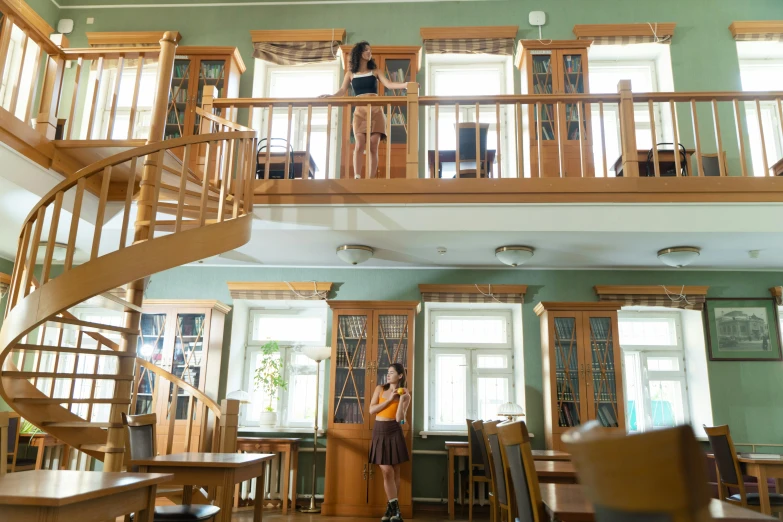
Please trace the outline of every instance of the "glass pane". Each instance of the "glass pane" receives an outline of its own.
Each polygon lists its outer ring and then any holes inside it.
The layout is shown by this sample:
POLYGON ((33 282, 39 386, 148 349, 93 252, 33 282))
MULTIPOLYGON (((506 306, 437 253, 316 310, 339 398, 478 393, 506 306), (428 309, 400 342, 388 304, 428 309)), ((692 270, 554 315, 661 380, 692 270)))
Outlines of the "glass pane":
POLYGON ((435 379, 435 425, 463 425, 467 416, 466 400, 467 396, 467 365, 466 354, 436 354, 434 360, 436 374, 435 379))
MULTIPOLYGON (((563 62, 564 93, 568 94, 581 94, 585 92, 584 83, 584 73, 582 65, 582 56, 578 54, 572 55, 563 55, 563 62)), ((586 128, 586 123, 585 108, 578 105, 580 104, 565 104, 566 136, 568 140, 577 140, 581 139, 581 130, 586 128), (580 118, 580 109, 581 111, 581 125, 579 124, 580 118)))
POLYGON ((339 317, 337 337, 337 357, 333 362, 336 366, 334 389, 334 408, 334 423, 362 424, 364 420, 364 401, 367 337, 367 316, 360 315, 354 316, 344 315, 339 317))
POLYGON ((576 426, 580 424, 580 399, 578 353, 578 346, 576 337, 575 318, 567 317, 559 317, 554 319, 554 338, 556 377, 556 398, 559 415, 559 426, 563 427, 576 426))
POLYGON ((680 357, 648 357, 646 358, 647 364, 647 369, 650 371, 680 371, 680 357))
MULTIPOLYGON (((533 94, 553 94, 553 85, 551 55, 533 55, 533 67, 532 72, 533 94)), ((538 136, 538 119, 541 118, 541 133, 543 136, 543 140, 555 140, 555 115, 554 106, 550 104, 541 105, 540 115, 534 110, 534 115, 535 135, 538 136)))
POLYGON ((247 408, 248 415, 248 419, 256 422, 259 418, 259 413, 263 411, 277 411, 278 397, 278 389, 270 395, 260 386, 256 387, 254 378, 256 370, 264 364, 266 356, 272 361, 279 360, 280 352, 275 352, 268 355, 259 350, 252 358, 251 363, 252 365, 250 375, 250 379, 252 388, 251 407, 247 408))
POLYGON ((509 401, 509 381, 507 377, 496 377, 492 378, 478 377, 477 382, 478 418, 485 420, 490 419, 504 419, 497 415, 499 406, 509 401))
MULTIPOLYGON (((202 60, 198 72, 198 78, 197 105, 201 107, 201 103, 204 87, 208 85, 216 87, 215 97, 224 97, 225 77, 225 60, 202 60)), ((200 117, 196 114, 194 126, 194 134, 198 134, 200 123, 200 117)))
POLYGON ((637 346, 677 346, 676 325, 674 318, 635 318, 621 317, 619 320, 619 329, 620 341, 623 346, 628 346, 632 345, 637 346))
MULTIPOLYGON (((391 132, 390 139, 392 144, 407 142, 407 107, 403 106, 392 107, 391 122, 391 132)), ((406 59, 387 59, 385 62, 385 73, 388 79, 392 82, 399 82, 406 83, 411 81, 410 60, 406 59)), ((405 96, 405 90, 393 90, 384 88, 384 95, 389 96, 405 96)))
MULTIPOLYGON (((201 366, 204 347, 204 338, 205 314, 177 314, 172 373, 194 387, 199 388, 201 384, 200 380, 201 366)), ((187 418, 188 400, 190 394, 184 390, 179 389, 178 394, 176 420, 182 420, 187 418)), ((174 386, 172 382, 170 390, 170 401, 174 386)))
POLYGON ((280 343, 315 342, 323 342, 324 318, 320 317, 304 317, 269 315, 259 315, 256 320, 253 336, 253 340, 262 342, 274 340, 280 343))
MULTIPOLYGON (((136 356, 170 371, 170 361, 163 361, 163 352, 166 318, 166 314, 142 314, 140 322, 140 333, 137 344, 136 356)), ((140 379, 138 384, 136 408, 134 414, 143 414, 152 413, 152 397, 156 381, 155 374, 142 368, 140 372, 140 379)))
POLYGON ((482 369, 504 369, 508 368, 508 358, 504 355, 495 354, 491 355, 477 355, 477 368, 482 369))
POLYGON ((626 388, 628 431, 633 432, 639 431, 644 427, 637 424, 643 417, 643 399, 641 387, 639 355, 635 353, 631 354, 625 354, 624 359, 624 377, 626 388))
POLYGON ((503 344, 507 343, 506 319, 502 317, 472 316, 437 316, 436 323, 435 339, 436 343, 451 344, 503 344))
POLYGON ((175 60, 172 84, 169 95, 169 102, 166 125, 165 136, 167 139, 181 137, 184 133, 184 128, 186 113, 186 109, 189 98, 190 64, 190 60, 186 59, 175 60))
POLYGON ((596 417, 604 427, 618 427, 616 386, 614 360, 614 334, 611 319, 607 317, 591 317, 589 321, 592 364, 588 370, 592 374, 593 398, 596 409, 596 417))
MULTIPOLYGON (((408 347, 408 315, 380 315, 378 323, 378 357, 377 378, 376 382, 380 384, 385 382, 388 367, 393 363, 401 363, 407 367, 408 347)), ((410 388, 410 383, 406 383, 406 388, 410 388)))
POLYGON ((652 428, 660 428, 671 427, 685 423, 682 382, 676 381, 650 380, 649 382, 652 428))

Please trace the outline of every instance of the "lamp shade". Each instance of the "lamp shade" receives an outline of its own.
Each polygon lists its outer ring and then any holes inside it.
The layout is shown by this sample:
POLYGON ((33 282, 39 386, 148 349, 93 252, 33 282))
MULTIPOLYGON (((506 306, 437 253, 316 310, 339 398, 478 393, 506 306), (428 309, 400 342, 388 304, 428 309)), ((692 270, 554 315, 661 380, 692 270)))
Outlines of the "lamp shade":
POLYGON ((356 265, 364 262, 373 257, 374 251, 371 247, 360 245, 343 245, 338 247, 336 252, 338 257, 345 262, 352 265, 356 265))
POLYGON ((678 268, 688 265, 694 261, 700 256, 700 249, 697 247, 670 247, 659 251, 657 255, 660 261, 667 265, 678 268))
POLYGON ((311 359, 317 363, 318 363, 331 357, 331 347, 327 346, 304 346, 299 348, 299 352, 311 359))
POLYGON ((522 246, 503 246, 496 249, 495 254, 498 260, 505 264, 515 267, 525 263, 534 256, 534 250, 532 247, 522 246))
POLYGON ((249 404, 251 401, 251 395, 247 392, 243 390, 236 390, 227 394, 226 399, 237 400, 244 404, 249 404))
POLYGON ((497 414, 499 416, 505 416, 510 418, 524 415, 524 409, 516 403, 508 402, 499 406, 497 414))

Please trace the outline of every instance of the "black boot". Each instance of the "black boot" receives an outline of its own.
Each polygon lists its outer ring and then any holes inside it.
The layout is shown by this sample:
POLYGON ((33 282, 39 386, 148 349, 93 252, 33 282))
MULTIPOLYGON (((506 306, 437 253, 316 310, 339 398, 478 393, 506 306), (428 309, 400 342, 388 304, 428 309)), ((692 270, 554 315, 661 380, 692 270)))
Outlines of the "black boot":
POLYGON ((385 514, 381 517, 381 521, 384 522, 390 522, 390 519, 393 514, 393 511, 390 502, 387 502, 387 506, 385 514))
POLYGON ((399 506, 398 500, 392 500, 389 504, 392 514, 391 519, 390 517, 390 522, 403 522, 399 506))

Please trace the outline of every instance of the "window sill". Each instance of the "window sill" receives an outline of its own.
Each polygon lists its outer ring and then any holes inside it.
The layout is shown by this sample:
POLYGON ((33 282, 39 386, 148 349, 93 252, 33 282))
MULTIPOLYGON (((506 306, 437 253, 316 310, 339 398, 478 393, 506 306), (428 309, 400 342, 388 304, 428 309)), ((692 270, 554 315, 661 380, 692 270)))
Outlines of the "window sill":
MULTIPOLYGON (((457 431, 425 431, 427 430, 419 432, 419 436, 424 439, 430 436, 450 436, 467 437, 468 435, 467 430, 457 431)), ((530 438, 535 438, 534 433, 529 433, 530 438)))
MULTIPOLYGON (((237 429, 239 434, 271 433, 282 433, 305 434, 313 434, 313 428, 299 427, 280 427, 258 426, 241 426, 237 429)), ((327 432, 323 429, 318 429, 318 437, 322 436, 327 432)))

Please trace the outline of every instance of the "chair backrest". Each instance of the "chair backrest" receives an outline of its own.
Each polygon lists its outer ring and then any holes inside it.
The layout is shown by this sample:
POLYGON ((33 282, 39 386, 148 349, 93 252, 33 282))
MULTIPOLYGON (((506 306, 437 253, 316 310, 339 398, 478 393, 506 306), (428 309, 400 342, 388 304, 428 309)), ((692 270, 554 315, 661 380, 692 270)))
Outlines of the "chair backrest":
POLYGON ((509 423, 503 423, 497 426, 508 497, 511 501, 510 508, 510 519, 522 522, 543 522, 543 505, 538 478, 535 468, 529 434, 524 421, 517 421, 509 423))
POLYGON ((477 447, 478 460, 477 461, 474 454, 473 465, 479 464, 483 466, 485 471, 485 476, 489 479, 489 459, 486 446, 484 442, 483 425, 483 421, 473 421, 469 426, 469 429, 472 434, 474 448, 477 447))
POLYGON ((156 414, 135 415, 133 416, 128 415, 123 412, 122 417, 123 423, 127 428, 127 446, 130 460, 143 459, 151 458, 156 456, 156 425, 157 423, 156 414))
POLYGON ((7 474, 8 456, 9 456, 8 439, 9 412, 0 412, 0 476, 7 474))
MULTIPOLYGON (((476 123, 463 122, 458 124, 458 130, 457 134, 459 142, 459 147, 460 151, 459 155, 460 161, 476 161, 476 123)), ((479 154, 482 161, 486 159, 487 145, 487 136, 489 127, 489 123, 479 123, 479 154)))
POLYGON ((690 426, 681 426, 628 436, 602 429, 597 421, 591 421, 583 426, 566 432, 562 438, 574 464, 585 495, 594 506, 596 522, 705 522, 712 519, 709 513, 710 495, 703 454, 690 426))
MULTIPOLYGON (((720 165, 718 153, 702 153, 701 156, 704 176, 720 176, 720 165)), ((723 157, 725 165, 726 163, 726 154, 724 150, 723 157)), ((694 169, 694 172, 698 173, 698 169, 694 169)))
POLYGON ((503 468, 503 460, 501 452, 497 426, 501 421, 491 421, 483 424, 483 432, 488 455, 489 463, 491 486, 493 492, 497 500, 502 506, 507 507, 509 503, 503 468))
POLYGON ((469 452, 468 459, 470 468, 482 465, 482 460, 478 440, 472 426, 474 421, 471 419, 466 419, 468 434, 468 442, 469 452))
POLYGON ((712 451, 714 455, 715 462, 718 473, 718 486, 720 498, 724 499, 728 487, 738 488, 742 499, 746 499, 742 467, 738 459, 736 452, 730 433, 728 424, 719 426, 711 427, 704 426, 704 429, 708 437, 712 451))

